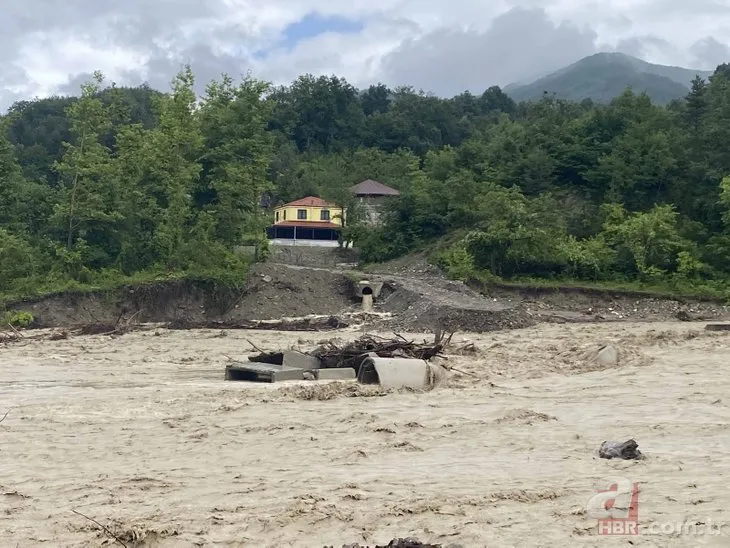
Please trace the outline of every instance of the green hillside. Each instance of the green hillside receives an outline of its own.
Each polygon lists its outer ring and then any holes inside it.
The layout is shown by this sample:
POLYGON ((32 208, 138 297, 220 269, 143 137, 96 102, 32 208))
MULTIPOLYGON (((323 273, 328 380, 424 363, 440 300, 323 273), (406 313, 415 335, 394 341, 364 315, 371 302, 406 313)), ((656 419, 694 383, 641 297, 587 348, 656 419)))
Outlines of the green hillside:
POLYGON ((607 102, 620 95, 629 86, 637 93, 645 92, 657 103, 666 104, 673 100, 685 96, 689 90, 691 81, 698 75, 706 79, 712 72, 652 64, 621 53, 600 53, 585 58, 573 64, 529 84, 508 86, 505 90, 514 100, 522 101, 539 99, 544 93, 553 94, 561 98, 577 101, 589 98, 599 102, 607 102))

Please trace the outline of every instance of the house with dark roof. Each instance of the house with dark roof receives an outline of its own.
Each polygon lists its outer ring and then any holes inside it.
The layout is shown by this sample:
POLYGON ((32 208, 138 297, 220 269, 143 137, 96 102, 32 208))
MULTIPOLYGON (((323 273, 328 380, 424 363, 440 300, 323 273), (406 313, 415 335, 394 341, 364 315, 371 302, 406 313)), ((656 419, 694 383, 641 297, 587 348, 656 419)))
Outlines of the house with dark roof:
POLYGON ((276 245, 338 246, 339 232, 342 227, 346 210, 341 207, 313 195, 276 207, 274 211, 274 223, 267 231, 269 239, 276 245))
POLYGON ((369 179, 352 186, 351 190, 356 196, 365 213, 366 222, 371 225, 378 225, 382 211, 382 207, 386 200, 399 196, 401 192, 378 181, 369 179))
POLYGON ((363 199, 370 198, 377 198, 389 196, 396 196, 401 195, 399 191, 388 186, 380 182, 370 179, 368 179, 357 184, 351 187, 351 191, 358 197, 363 199))

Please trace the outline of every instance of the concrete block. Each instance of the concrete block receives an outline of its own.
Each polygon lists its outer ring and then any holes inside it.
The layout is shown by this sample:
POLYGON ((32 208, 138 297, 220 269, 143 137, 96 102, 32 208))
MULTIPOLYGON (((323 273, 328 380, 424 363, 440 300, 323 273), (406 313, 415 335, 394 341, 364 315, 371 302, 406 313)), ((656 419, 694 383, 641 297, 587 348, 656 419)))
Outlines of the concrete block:
POLYGON ((354 368, 330 368, 324 369, 315 370, 314 373, 315 379, 320 380, 352 380, 356 379, 356 373, 354 368))
POLYGON ((610 366, 617 365, 619 358, 617 349, 613 345, 609 345, 600 349, 597 355, 597 360, 600 365, 605 366, 610 366))
POLYGON ((285 367, 296 368, 310 370, 318 369, 322 366, 318 358, 296 351, 285 351, 283 354, 283 358, 282 365, 285 367))
POLYGON ((305 370, 298 368, 291 368, 279 365, 248 362, 229 365, 226 368, 225 376, 226 380, 238 381, 261 382, 268 382, 270 383, 289 380, 304 380, 304 376, 305 370))
POLYGON ((305 370, 297 368, 291 368, 283 367, 274 371, 272 377, 272 382, 277 382, 291 380, 304 380, 304 376, 305 370))

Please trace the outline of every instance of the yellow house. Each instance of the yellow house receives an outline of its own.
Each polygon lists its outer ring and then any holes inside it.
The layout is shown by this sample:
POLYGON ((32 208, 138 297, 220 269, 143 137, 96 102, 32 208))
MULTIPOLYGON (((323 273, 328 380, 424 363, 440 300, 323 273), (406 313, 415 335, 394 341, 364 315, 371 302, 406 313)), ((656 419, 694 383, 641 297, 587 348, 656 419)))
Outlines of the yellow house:
POLYGON ((269 238, 284 245, 306 245, 327 245, 331 243, 335 245, 339 237, 339 230, 343 225, 343 219, 347 210, 317 197, 309 196, 274 208, 274 223, 268 230, 269 238))
POLYGON ((337 206, 317 197, 310 196, 280 206, 275 209, 275 217, 274 224, 284 226, 306 226, 312 228, 334 228, 342 226, 343 208, 337 206))

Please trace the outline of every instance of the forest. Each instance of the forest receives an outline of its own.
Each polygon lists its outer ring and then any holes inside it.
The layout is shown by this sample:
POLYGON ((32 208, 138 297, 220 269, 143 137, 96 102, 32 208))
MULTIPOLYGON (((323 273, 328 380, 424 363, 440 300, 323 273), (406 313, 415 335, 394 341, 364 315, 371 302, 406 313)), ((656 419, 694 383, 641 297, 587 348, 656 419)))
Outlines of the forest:
POLYGON ((251 259, 234 252, 235 245, 258 245, 265 252, 265 232, 273 205, 312 194, 338 202, 350 209, 342 240, 359 248, 364 262, 382 262, 422 250, 452 278, 463 280, 592 284, 613 287, 656 288, 671 292, 730 298, 730 65, 721 65, 707 81, 697 77, 688 96, 662 107, 629 89, 608 104, 563 101, 546 95, 539 101, 515 103, 497 87, 444 99, 407 87, 391 89, 381 84, 360 91, 340 77, 303 75, 289 85, 276 87, 247 75, 238 81, 223 75, 198 97, 193 70, 188 66, 173 79, 170 91, 104 85, 104 76, 97 71, 75 97, 55 97, 15 103, 0 120, 0 293, 6 298, 179 277, 211 277, 224 283, 240 283, 251 259), (348 187, 370 177, 400 190, 402 195, 389 203, 381 228, 365 228, 348 187))

